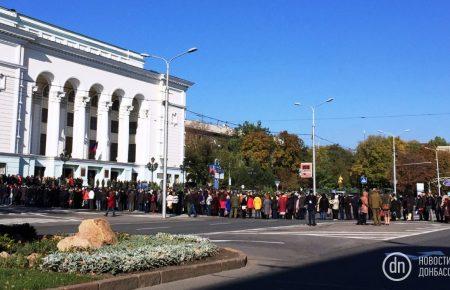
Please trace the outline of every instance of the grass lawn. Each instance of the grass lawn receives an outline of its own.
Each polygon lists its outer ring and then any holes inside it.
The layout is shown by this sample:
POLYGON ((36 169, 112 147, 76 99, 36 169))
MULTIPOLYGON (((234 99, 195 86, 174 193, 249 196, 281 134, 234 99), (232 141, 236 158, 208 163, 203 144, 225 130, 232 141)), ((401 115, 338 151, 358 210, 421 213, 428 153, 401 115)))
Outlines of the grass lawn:
POLYGON ((5 289, 43 289, 56 287, 66 285, 82 283, 104 278, 100 275, 86 275, 52 272, 47 272, 31 269, 20 269, 14 268, 12 269, 0 268, 0 288, 5 289))

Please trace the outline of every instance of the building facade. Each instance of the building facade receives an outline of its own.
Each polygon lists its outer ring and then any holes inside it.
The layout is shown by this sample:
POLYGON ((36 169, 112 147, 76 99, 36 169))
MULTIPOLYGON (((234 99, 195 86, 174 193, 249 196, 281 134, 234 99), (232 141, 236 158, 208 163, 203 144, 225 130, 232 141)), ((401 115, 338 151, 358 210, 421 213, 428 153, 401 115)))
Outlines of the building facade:
MULTIPOLYGON (((160 182, 162 176, 164 102, 164 74, 144 69, 144 58, 138 53, 91 38, 0 7, 0 174, 39 175, 53 177, 72 175, 76 178, 82 178, 85 183, 106 180, 149 180, 153 177, 155 182, 160 182), (153 156, 161 166, 152 174, 145 166, 153 156), (71 158, 64 163, 59 156, 64 152, 71 153, 71 158)), ((186 92, 193 83, 171 76, 170 87, 168 165, 169 183, 177 182, 184 157, 184 129, 186 92)))

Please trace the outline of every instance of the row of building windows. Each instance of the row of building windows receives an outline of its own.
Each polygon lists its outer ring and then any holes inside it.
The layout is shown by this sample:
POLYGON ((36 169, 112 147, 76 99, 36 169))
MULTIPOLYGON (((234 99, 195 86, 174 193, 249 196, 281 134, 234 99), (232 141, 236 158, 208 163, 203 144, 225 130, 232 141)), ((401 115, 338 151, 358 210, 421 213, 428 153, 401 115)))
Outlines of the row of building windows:
MULTIPOLYGON (((129 144, 128 151, 128 162, 132 163, 136 161, 136 144, 129 144)), ((97 140, 89 140, 89 154, 88 158, 94 161, 96 153, 96 148, 97 140)), ((113 161, 117 160, 118 150, 118 143, 110 143, 110 160, 113 161)), ((40 139, 40 155, 45 155, 46 147, 46 134, 41 134, 40 139)), ((72 153, 73 137, 66 137, 65 147, 66 153, 70 154, 72 153)))
MULTIPOLYGON (((135 162, 136 156, 136 144, 129 144, 128 149, 128 162, 132 162, 131 163, 135 162)), ((117 160, 118 152, 118 143, 111 143, 110 146, 110 160, 114 161, 117 160)), ((89 143, 89 154, 88 158, 92 160, 95 159, 96 151, 97 150, 93 150, 97 145, 97 141, 95 140, 90 140, 89 143)))
MULTIPOLYGON (((68 112, 67 114, 66 125, 69 127, 73 127, 74 121, 74 113, 68 112)), ((110 132, 113 133, 118 133, 119 122, 114 120, 111 120, 110 132)), ((135 135, 137 130, 137 122, 129 122, 129 134, 131 135, 135 135)), ((48 119, 48 109, 46 108, 42 108, 42 112, 41 119, 42 123, 47 123, 48 119)), ((90 120, 90 130, 97 130, 97 117, 91 117, 90 120)))

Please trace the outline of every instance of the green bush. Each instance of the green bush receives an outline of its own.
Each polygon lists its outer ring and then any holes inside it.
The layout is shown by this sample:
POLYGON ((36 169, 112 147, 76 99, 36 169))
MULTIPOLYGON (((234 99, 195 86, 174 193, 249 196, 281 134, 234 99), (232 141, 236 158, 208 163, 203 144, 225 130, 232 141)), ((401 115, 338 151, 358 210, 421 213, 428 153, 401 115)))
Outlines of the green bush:
POLYGON ((0 235, 0 252, 4 251, 10 253, 12 252, 15 245, 15 241, 6 234, 2 234, 4 235, 0 235))
POLYGON ((27 256, 33 253, 37 253, 45 255, 50 253, 53 252, 57 251, 57 244, 59 240, 55 239, 40 239, 42 240, 37 240, 32 242, 24 243, 16 243, 14 247, 13 248, 13 252, 14 252, 21 255, 27 256))
POLYGON ((27 222, 26 224, 6 225, 0 225, 0 235, 7 235, 16 241, 25 242, 29 242, 37 239, 37 234, 35 228, 30 225, 27 222))
POLYGON ((26 256, 14 254, 7 258, 0 258, 0 268, 28 268, 28 261, 26 257, 26 256))
POLYGON ((216 254, 218 250, 217 246, 207 239, 201 238, 196 236, 182 235, 158 234, 154 236, 131 236, 127 239, 123 239, 115 245, 105 246, 97 250, 92 251, 72 252, 58 252, 50 254, 42 259, 41 269, 62 272, 97 273, 110 273, 114 274, 126 272, 142 271, 170 265, 177 265, 211 256, 216 254))

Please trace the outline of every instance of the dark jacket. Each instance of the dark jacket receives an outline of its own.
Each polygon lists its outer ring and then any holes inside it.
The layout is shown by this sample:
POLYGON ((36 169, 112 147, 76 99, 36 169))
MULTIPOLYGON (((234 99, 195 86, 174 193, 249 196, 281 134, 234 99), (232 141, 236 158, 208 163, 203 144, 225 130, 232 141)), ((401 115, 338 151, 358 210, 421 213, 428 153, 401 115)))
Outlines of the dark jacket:
POLYGON ((316 207, 317 203, 317 199, 315 195, 311 194, 310 194, 306 196, 305 200, 305 204, 307 208, 308 211, 314 211, 316 207))

